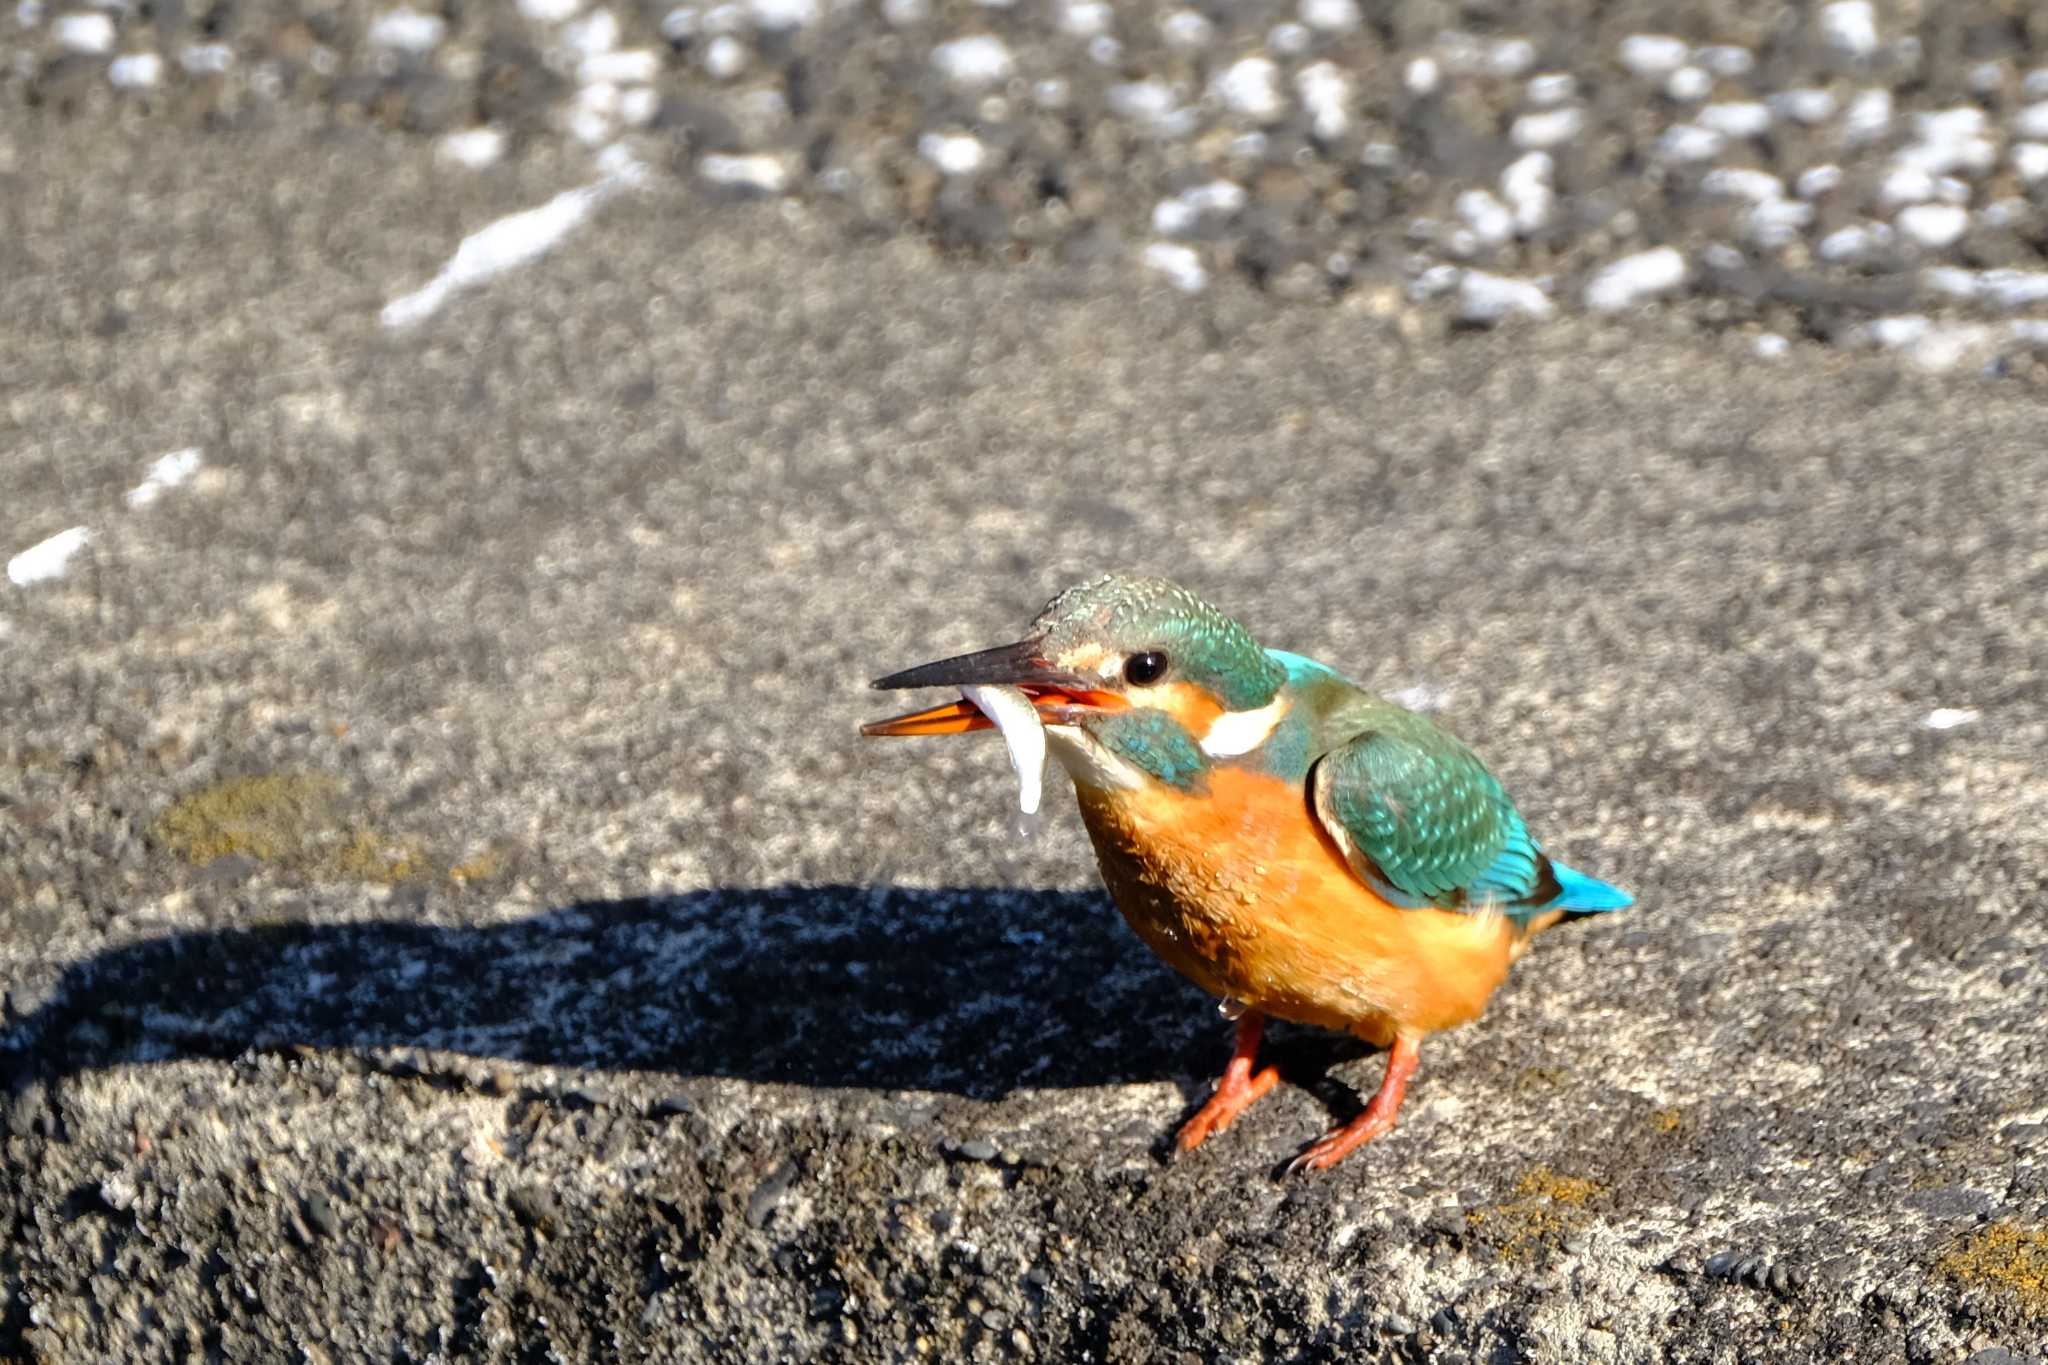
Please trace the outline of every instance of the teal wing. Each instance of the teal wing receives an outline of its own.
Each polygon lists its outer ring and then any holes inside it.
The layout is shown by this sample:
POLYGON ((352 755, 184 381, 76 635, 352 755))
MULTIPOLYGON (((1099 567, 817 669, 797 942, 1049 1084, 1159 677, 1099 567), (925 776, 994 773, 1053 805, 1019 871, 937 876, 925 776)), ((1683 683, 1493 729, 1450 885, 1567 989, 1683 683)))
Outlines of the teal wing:
POLYGON ((1422 717, 1382 704, 1376 723, 1323 754, 1310 772, 1311 799, 1316 816, 1359 876, 1391 903, 1412 908, 1535 910, 1554 900, 1561 890, 1544 856, 1500 783, 1469 749, 1422 717))

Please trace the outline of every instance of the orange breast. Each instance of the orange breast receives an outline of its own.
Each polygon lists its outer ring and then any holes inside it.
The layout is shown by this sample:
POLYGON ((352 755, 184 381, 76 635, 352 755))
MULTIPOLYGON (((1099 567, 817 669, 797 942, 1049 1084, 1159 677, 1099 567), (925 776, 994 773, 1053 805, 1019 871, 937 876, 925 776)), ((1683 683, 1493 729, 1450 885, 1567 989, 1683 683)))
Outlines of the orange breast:
POLYGON ((1501 916, 1391 906, 1359 880, 1316 826, 1300 787, 1263 774, 1222 767, 1212 771, 1208 792, 1191 796, 1155 785, 1127 792, 1078 787, 1081 809, 1112 896, 1136 932, 1169 964, 1215 995, 1233 997, 1265 1012, 1387 1043, 1395 1033, 1421 1034, 1476 1018, 1505 974, 1521 935, 1501 916))

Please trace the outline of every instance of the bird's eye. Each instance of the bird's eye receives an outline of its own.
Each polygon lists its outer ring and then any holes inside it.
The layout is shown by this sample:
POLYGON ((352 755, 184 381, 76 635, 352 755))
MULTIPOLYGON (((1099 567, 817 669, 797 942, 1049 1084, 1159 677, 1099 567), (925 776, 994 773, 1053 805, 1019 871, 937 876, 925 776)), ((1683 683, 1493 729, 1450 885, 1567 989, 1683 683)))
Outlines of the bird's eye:
POLYGON ((1123 670, 1125 680, 1133 685, 1144 686, 1157 682, 1167 672, 1169 661, 1162 651, 1144 651, 1128 655, 1123 670))

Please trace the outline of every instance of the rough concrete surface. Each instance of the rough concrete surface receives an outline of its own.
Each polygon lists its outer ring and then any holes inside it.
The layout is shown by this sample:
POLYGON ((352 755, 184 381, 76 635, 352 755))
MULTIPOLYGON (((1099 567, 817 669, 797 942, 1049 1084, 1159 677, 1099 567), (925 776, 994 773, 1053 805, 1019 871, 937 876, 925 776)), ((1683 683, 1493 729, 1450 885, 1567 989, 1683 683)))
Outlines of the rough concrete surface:
POLYGON ((561 249, 398 332, 376 319, 479 225, 591 178, 583 159, 537 147, 488 178, 450 182, 422 143, 319 123, 130 138, 29 110, 11 127, 0 211, 0 524, 9 556, 75 525, 93 533, 62 575, 0 590, 0 1356, 32 1360, 707 1359, 2014 1361, 2048 1339, 2048 804, 2042 410, 2034 388, 1808 349, 1767 367, 1701 333, 1588 322, 1448 335, 1363 306, 1284 305, 1227 280, 1198 297, 1087 262, 961 263, 908 238, 850 242, 794 204, 721 204, 664 179, 610 199, 561 249), (1305 1029, 1275 1035, 1289 1085, 1188 1160, 1162 1150, 1228 1049, 1214 1005, 1150 958, 1107 906, 1066 798, 1036 842, 1005 831, 1012 781, 995 742, 860 742, 877 672, 1009 637, 1058 586, 1111 565, 1178 576, 1280 644, 1339 662, 1376 687, 1432 689, 1562 857, 1637 892, 1637 909, 1546 936, 1477 1026, 1431 1040, 1400 1130, 1319 1178, 1277 1179, 1275 1168, 1377 1082, 1378 1059, 1305 1029), (143 507, 123 497, 159 454, 197 445, 205 466, 143 507))

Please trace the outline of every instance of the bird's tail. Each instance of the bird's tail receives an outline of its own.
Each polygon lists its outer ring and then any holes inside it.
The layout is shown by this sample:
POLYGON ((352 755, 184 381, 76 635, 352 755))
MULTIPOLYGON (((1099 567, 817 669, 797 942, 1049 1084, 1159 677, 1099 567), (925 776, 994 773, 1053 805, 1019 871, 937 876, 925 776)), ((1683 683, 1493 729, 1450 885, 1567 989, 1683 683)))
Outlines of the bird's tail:
POLYGON ((1634 898, 1621 889, 1577 871, 1560 862, 1551 859, 1549 870, 1559 886, 1559 894, 1547 902, 1543 909, 1571 912, 1575 915, 1623 909, 1633 904, 1634 898))

